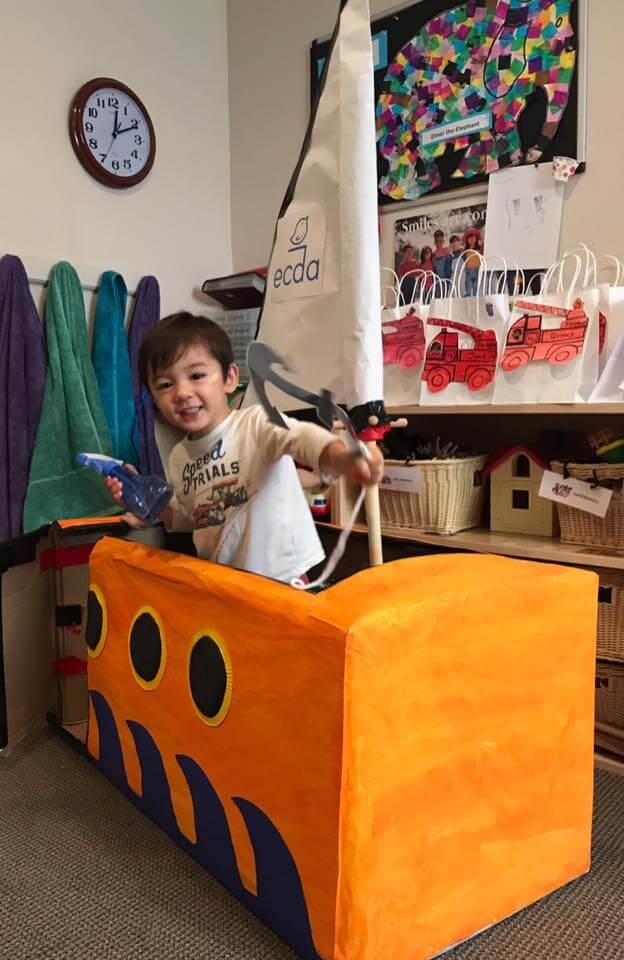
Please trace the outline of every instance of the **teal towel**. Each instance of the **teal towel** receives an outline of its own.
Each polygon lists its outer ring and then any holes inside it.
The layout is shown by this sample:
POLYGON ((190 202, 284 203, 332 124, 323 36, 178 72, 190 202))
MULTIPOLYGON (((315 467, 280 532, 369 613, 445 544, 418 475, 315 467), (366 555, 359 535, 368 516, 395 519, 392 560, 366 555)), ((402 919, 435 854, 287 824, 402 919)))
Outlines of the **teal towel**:
POLYGON ((69 263, 62 262, 55 265, 50 272, 45 308, 45 329, 48 351, 48 366, 42 410, 30 472, 24 512, 24 531, 28 532, 54 520, 99 515, 111 515, 120 512, 104 488, 102 477, 85 467, 79 467, 75 460, 76 454, 81 451, 111 454, 111 444, 95 376, 89 355, 83 293, 77 273, 69 263))
POLYGON ((132 436, 135 414, 135 405, 129 354, 125 330, 125 317, 127 301, 127 289, 123 277, 114 271, 106 271, 101 278, 95 318, 92 358, 103 407, 111 438, 114 457, 139 467, 139 450, 132 446, 132 436))

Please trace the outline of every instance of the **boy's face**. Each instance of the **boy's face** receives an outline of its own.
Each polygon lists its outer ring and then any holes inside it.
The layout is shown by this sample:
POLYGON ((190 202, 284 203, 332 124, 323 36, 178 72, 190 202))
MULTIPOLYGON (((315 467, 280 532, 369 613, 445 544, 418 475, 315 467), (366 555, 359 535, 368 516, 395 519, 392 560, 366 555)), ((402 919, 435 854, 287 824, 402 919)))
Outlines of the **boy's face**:
POLYGON ((451 241, 451 248, 453 252, 457 252, 460 248, 460 242, 458 238, 454 237, 451 241))
POLYGON ((232 364, 225 379, 220 364, 203 343, 190 344, 169 367, 154 377, 150 374, 149 381, 150 392, 159 411, 168 423, 193 435, 194 440, 206 435, 218 426, 230 414, 226 397, 234 392, 238 383, 238 368, 232 364))
POLYGON ((409 246, 404 247, 403 252, 403 260, 409 260, 413 258, 414 250, 413 246, 409 246))
POLYGON ((434 236, 434 242, 437 248, 443 245, 444 239, 444 234, 442 233, 436 233, 434 236))

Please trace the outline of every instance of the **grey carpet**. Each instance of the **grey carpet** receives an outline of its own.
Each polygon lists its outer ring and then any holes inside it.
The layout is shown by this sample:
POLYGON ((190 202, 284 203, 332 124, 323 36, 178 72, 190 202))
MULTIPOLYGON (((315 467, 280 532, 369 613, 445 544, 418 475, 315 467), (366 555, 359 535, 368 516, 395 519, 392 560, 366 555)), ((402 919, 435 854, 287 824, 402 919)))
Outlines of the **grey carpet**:
MULTIPOLYGON (((0 760, 0 960, 214 960, 292 960, 295 954, 127 802, 87 761, 57 737, 47 732, 34 744, 0 760)), ((624 956, 624 778, 600 771, 597 775, 593 870, 591 874, 446 955, 447 960, 619 960, 624 956)))

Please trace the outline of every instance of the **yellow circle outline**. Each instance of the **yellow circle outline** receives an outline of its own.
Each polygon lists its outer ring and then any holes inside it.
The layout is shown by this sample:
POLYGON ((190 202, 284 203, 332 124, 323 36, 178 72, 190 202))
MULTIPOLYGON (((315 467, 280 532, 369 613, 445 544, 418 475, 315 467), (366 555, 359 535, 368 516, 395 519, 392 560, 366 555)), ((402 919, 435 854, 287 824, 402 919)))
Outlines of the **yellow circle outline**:
MULTIPOLYGON (((88 656, 94 659, 98 657, 102 652, 107 638, 108 628, 108 621, 106 604, 102 590, 94 584, 90 584, 87 592, 93 592, 99 601, 102 614, 102 624, 100 633, 100 637, 96 646, 92 649, 86 642, 86 634, 85 639, 88 656)), ((88 615, 88 599, 87 601, 87 617, 88 615)))
POLYGON ((194 635, 188 648, 186 676, 190 700, 195 711, 202 722, 211 727, 217 727, 225 720, 231 705, 233 693, 233 675, 231 659, 225 642, 209 628, 203 628, 194 635), (226 687, 221 707, 215 717, 209 717, 203 714, 197 706, 193 697, 190 679, 190 665, 192 653, 198 641, 206 636, 216 643, 224 662, 226 673, 226 687))
POLYGON ((166 668, 167 658, 167 650, 165 632, 161 619, 154 609, 149 606, 144 606, 137 612, 132 621, 128 635, 128 654, 132 673, 137 683, 145 690, 153 690, 158 687, 163 677, 166 668), (132 660, 131 645, 131 640, 133 628, 137 621, 143 614, 147 614, 151 616, 158 626, 161 643, 161 663, 158 672, 152 681, 145 681, 136 671, 132 660))

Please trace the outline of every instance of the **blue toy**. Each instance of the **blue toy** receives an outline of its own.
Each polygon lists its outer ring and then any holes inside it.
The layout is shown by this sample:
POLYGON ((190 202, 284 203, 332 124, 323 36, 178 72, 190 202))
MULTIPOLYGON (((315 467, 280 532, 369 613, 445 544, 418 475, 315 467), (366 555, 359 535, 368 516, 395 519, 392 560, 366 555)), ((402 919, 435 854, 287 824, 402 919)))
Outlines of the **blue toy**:
POLYGON ((105 476, 113 476, 123 483, 123 503, 128 510, 140 519, 149 523, 155 522, 171 499, 173 494, 173 489, 158 476, 142 476, 129 470, 121 461, 101 454, 85 453, 78 453, 76 459, 79 464, 86 466, 105 476))

